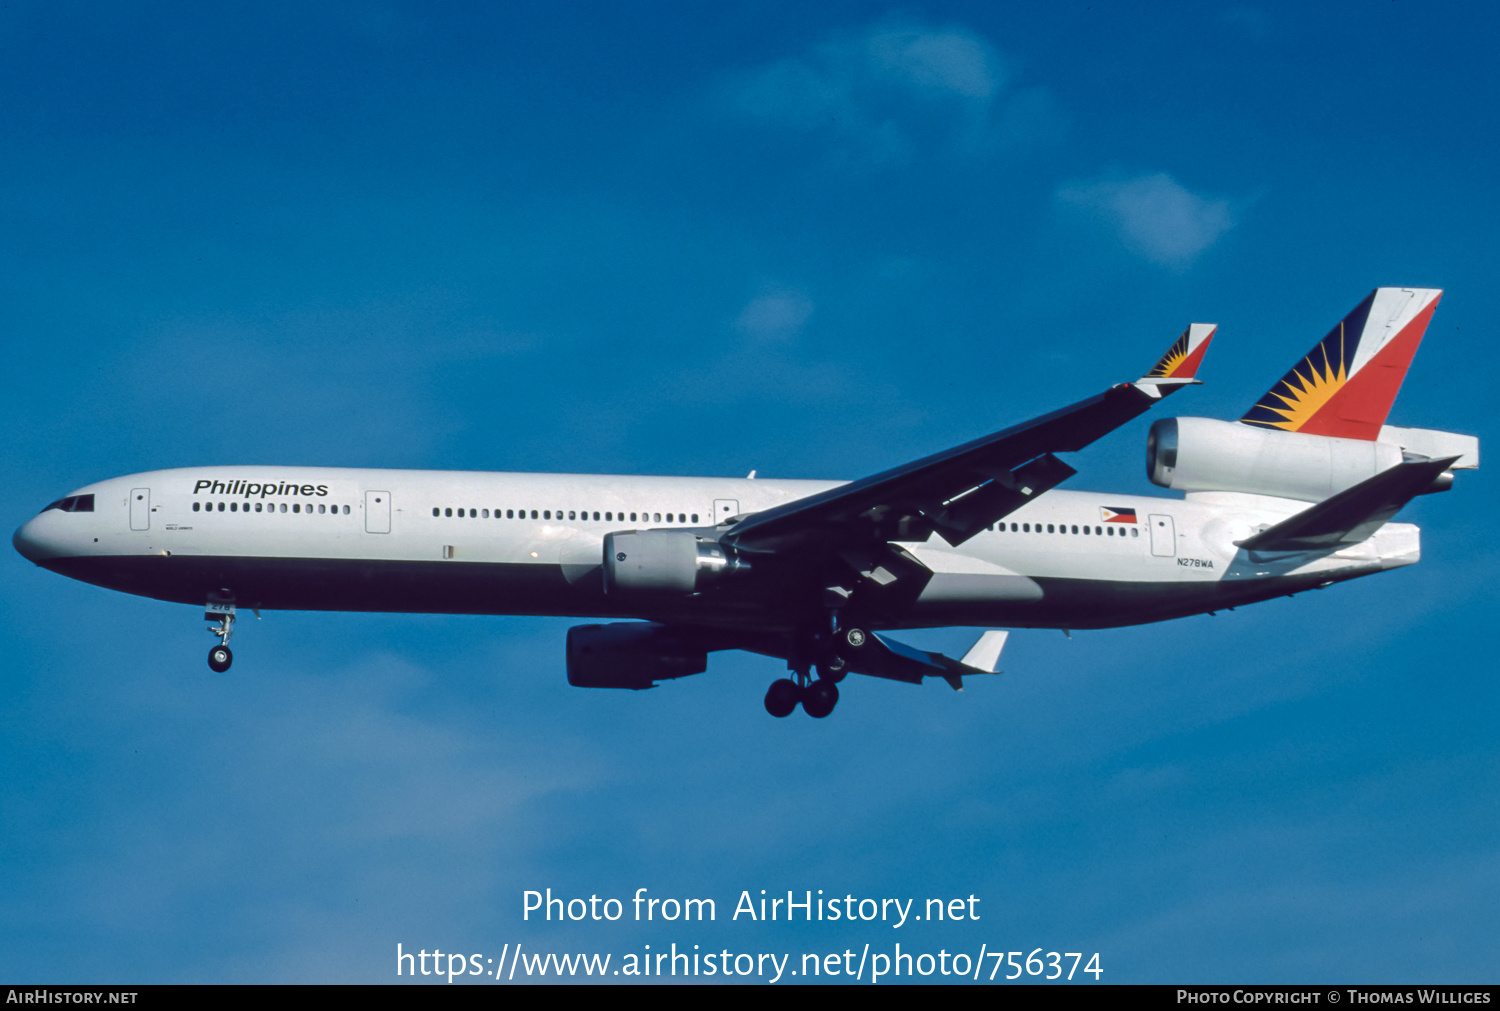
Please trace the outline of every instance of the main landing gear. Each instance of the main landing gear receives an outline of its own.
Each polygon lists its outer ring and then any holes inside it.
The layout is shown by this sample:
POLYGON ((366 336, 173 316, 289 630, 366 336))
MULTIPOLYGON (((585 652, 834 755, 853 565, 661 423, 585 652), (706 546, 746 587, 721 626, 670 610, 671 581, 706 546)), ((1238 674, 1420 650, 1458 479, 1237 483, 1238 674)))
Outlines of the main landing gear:
POLYGON ((228 645, 233 632, 235 620, 235 605, 210 602, 206 605, 205 620, 212 623, 207 630, 220 638, 220 643, 209 650, 208 661, 209 668, 217 673, 223 673, 228 671, 233 661, 233 655, 228 645))
POLYGON ((823 659, 817 664, 818 678, 810 678, 808 663, 793 668, 793 677, 780 679, 771 684, 764 699, 765 709, 774 717, 783 718, 790 715, 799 703, 810 717, 821 719, 831 714, 839 699, 838 685, 848 673, 848 662, 844 655, 847 651, 860 649, 866 642, 867 633, 859 628, 835 629, 830 640, 821 640, 828 644, 818 649, 823 659))
POLYGON ((799 672, 795 675, 797 679, 784 678, 773 682, 766 694, 764 702, 766 709, 772 716, 783 718, 790 715, 799 703, 810 717, 821 719, 828 716, 837 704, 839 693, 836 683, 824 677, 809 681, 807 674, 799 672))

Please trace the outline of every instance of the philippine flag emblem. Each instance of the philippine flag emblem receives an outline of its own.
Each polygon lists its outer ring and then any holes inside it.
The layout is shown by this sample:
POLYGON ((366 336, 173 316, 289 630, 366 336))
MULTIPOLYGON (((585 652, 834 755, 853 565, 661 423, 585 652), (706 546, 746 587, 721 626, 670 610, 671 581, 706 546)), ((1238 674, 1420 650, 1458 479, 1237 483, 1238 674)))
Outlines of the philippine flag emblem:
POLYGON ((1137 523, 1137 516, 1134 508, 1116 507, 1100 507, 1102 521, 1106 523, 1120 523, 1133 524, 1137 523))

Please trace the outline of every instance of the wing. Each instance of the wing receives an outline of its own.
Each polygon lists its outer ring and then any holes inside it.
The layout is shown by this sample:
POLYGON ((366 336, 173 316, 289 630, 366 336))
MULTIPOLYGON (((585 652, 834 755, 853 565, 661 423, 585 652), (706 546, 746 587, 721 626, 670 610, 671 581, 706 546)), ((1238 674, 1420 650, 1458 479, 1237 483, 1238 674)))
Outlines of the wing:
POLYGON ((1192 324, 1145 376, 1135 382, 1123 383, 1070 406, 936 454, 831 490, 752 515, 734 525, 720 540, 740 552, 772 554, 793 549, 812 549, 832 552, 902 540, 923 541, 934 531, 955 547, 1077 472, 1053 454, 1078 451, 1153 407, 1161 399, 1183 385, 1200 382, 1193 377, 1216 328, 1208 324, 1192 324))

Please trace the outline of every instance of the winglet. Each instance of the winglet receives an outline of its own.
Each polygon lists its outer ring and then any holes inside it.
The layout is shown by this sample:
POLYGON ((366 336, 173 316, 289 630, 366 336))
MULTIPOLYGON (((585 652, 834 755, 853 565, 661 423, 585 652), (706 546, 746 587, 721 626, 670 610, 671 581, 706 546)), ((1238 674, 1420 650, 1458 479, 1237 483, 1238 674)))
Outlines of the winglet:
POLYGON ((1199 384, 1196 374, 1217 328, 1216 324, 1192 323, 1178 338, 1152 368, 1133 385, 1154 397, 1163 397, 1182 385, 1199 384))
POLYGON ((1009 631, 989 630, 984 633, 959 661, 964 665, 984 673, 999 673, 998 666, 999 658, 1008 638, 1009 631))
POLYGON ((1376 441, 1441 295, 1441 289, 1385 287, 1374 290, 1239 419, 1244 424, 1307 434, 1376 441))

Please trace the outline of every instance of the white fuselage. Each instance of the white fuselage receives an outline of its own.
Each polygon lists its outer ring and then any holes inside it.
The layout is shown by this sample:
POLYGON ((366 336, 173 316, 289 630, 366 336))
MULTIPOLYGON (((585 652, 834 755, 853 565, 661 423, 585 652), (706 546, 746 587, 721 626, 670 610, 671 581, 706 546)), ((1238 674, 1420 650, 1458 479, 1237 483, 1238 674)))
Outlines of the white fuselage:
MULTIPOLYGON (((215 599, 255 608, 633 617, 728 625, 774 622, 786 601, 758 601, 732 587, 676 601, 638 600, 605 593, 601 574, 603 537, 612 531, 669 528, 694 529, 708 536, 723 522, 837 487, 841 482, 778 480, 242 466, 160 470, 98 482, 71 494, 93 496, 93 511, 44 510, 15 533, 15 545, 27 558, 67 575, 127 592, 193 604, 215 599)), ((955 549, 937 537, 901 545, 934 573, 900 626, 991 625, 1079 628, 1127 625, 1227 607, 1412 563, 1419 558, 1419 530, 1410 524, 1387 523, 1371 539, 1337 552, 1253 557, 1233 543, 1302 510, 1308 503, 1231 493, 1191 493, 1185 500, 1054 489, 955 549)))

